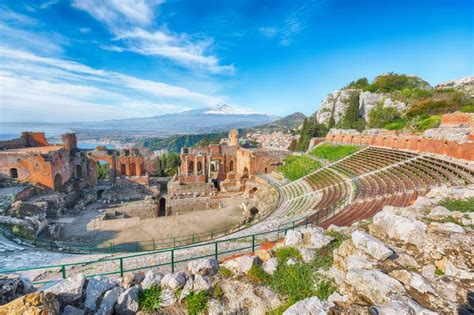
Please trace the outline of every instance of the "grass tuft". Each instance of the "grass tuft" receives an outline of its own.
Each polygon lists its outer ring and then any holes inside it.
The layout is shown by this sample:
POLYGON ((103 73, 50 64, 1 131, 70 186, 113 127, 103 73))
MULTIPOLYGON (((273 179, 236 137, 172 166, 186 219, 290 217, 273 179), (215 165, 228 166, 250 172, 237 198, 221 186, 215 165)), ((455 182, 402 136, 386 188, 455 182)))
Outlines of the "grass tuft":
POLYGON ((443 200, 438 204, 446 208, 451 211, 457 211, 465 213, 472 212, 474 212, 474 197, 470 197, 472 198, 464 199, 456 199, 448 198, 443 200))
POLYGON ((281 247, 277 249, 275 253, 275 257, 277 258, 278 264, 283 264, 287 262, 290 258, 292 258, 298 261, 302 261, 302 256, 299 250, 295 248, 291 247, 281 247))
POLYGON ((192 292, 186 297, 185 302, 186 307, 189 315, 197 315, 202 313, 206 311, 208 307, 208 296, 206 292, 204 291, 200 291, 198 292, 192 292))
POLYGON ((271 278, 272 277, 263 270, 262 266, 254 264, 252 267, 249 271, 247 275, 250 281, 253 283, 260 285, 264 284, 269 282, 271 278))
POLYGON ((139 306, 142 311, 147 312, 152 312, 156 311, 160 308, 161 300, 160 295, 161 297, 161 289, 158 285, 154 285, 149 288, 142 291, 139 296, 139 306))

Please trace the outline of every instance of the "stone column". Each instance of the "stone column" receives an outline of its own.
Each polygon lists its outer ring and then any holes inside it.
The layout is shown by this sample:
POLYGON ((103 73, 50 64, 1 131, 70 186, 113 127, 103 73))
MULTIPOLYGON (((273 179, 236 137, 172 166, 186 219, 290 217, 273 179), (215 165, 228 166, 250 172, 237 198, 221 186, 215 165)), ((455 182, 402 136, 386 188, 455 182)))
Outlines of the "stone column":
POLYGON ((188 164, 188 155, 187 157, 186 155, 185 160, 186 173, 185 173, 187 177, 189 175, 188 164))

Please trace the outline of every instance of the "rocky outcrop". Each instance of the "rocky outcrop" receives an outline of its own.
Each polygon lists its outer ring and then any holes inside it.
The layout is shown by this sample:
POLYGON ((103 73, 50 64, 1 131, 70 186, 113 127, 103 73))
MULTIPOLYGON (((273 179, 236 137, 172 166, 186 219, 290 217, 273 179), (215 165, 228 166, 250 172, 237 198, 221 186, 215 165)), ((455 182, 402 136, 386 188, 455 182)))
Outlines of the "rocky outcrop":
POLYGON ((56 298, 56 295, 52 293, 36 292, 21 297, 7 304, 0 307, 0 314, 4 315, 15 314, 27 314, 50 315, 59 315, 59 309, 60 311, 59 303, 56 298))
POLYGON ((440 89, 452 88, 461 91, 465 93, 470 97, 474 97, 474 76, 469 76, 471 77, 466 77, 461 79, 455 80, 451 80, 440 84, 435 87, 435 88, 440 89))
POLYGON ((0 275, 0 305, 5 304, 19 297, 29 293, 33 292, 34 290, 33 286, 29 280, 23 277, 16 275, 0 275))

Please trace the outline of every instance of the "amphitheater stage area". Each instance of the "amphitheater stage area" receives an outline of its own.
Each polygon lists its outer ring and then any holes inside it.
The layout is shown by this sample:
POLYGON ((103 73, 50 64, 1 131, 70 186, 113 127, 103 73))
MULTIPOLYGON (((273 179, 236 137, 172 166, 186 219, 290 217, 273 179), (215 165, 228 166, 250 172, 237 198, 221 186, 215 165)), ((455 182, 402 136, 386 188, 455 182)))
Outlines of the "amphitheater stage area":
MULTIPOLYGON (((163 239, 176 238, 194 234, 207 233, 223 230, 229 226, 237 226, 243 219, 241 207, 242 199, 241 194, 226 194, 229 196, 221 196, 224 201, 224 208, 205 210, 164 217, 142 217, 136 216, 124 218, 117 218, 104 220, 104 210, 100 211, 102 203, 95 203, 90 205, 78 215, 69 217, 62 217, 59 222, 64 226, 63 233, 61 240, 68 242, 89 242, 98 245, 112 243, 116 244, 132 242, 141 242, 154 240, 158 242, 163 239)), ((114 209, 129 208, 144 201, 136 201, 114 206, 114 209)))

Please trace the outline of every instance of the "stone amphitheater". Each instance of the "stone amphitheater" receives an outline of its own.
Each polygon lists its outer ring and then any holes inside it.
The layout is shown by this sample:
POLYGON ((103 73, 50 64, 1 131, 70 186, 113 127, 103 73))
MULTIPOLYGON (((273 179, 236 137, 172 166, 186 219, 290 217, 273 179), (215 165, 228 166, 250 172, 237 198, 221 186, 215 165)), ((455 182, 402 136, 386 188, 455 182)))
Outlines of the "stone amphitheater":
MULTIPOLYGON (((357 152, 331 163, 327 163, 315 171, 293 182, 273 174, 258 175, 277 192, 278 199, 274 201, 274 207, 265 217, 230 234, 194 245, 128 255, 121 253, 108 253, 81 255, 70 254, 59 251, 53 252, 12 241, 0 236, 0 268, 2 273, 21 275, 38 284, 55 283, 56 279, 105 275, 123 282, 128 275, 137 276, 136 272, 150 272, 155 269, 165 273, 173 273, 189 270, 188 261, 212 257, 221 263, 239 256, 255 253, 266 244, 274 244, 284 239, 285 245, 293 228, 310 227, 330 228, 356 226, 390 206, 404 208, 420 202, 424 196, 442 189, 453 189, 474 186, 474 154, 469 160, 417 150, 396 149, 373 145, 363 145, 357 152)), ((318 300, 314 307, 325 314, 330 307, 318 300)), ((290 314, 316 314, 316 311, 308 311, 308 305, 290 314)), ((387 300, 381 299, 375 301, 365 301, 367 307, 376 304, 384 304, 387 300)), ((472 242, 472 222, 468 222, 463 231, 467 231, 472 242)), ((431 314, 428 309, 425 311, 411 311, 406 314, 431 314)), ((6 207, 10 201, 5 196, 1 201, 2 207, 6 207)), ((389 308, 387 312, 379 311, 375 314, 397 314, 389 308)), ((262 309, 250 309, 250 313, 260 314, 262 309)), ((472 268, 467 279, 472 282, 472 268)), ((212 309, 218 313, 227 313, 226 309, 219 311, 212 309)), ((116 314, 129 314, 116 310, 116 314)), ((472 267, 472 253, 467 253, 471 258, 472 267)), ((441 308, 434 308, 439 312, 441 308)))

